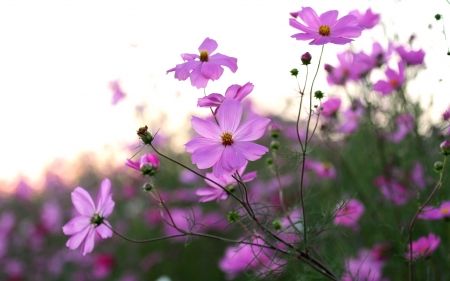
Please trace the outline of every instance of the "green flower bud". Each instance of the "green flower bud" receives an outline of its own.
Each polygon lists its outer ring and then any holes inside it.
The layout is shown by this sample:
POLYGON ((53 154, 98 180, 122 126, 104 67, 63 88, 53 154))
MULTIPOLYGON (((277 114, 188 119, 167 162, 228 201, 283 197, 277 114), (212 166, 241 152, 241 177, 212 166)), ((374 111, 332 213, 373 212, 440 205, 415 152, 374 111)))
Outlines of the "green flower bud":
POLYGON ((445 141, 441 143, 440 147, 441 151, 442 154, 446 156, 450 155, 450 142, 449 140, 445 140, 445 141))
POLYGON ((282 225, 281 221, 280 221, 277 219, 276 219, 272 222, 272 226, 275 230, 279 230, 282 229, 282 225))
POLYGON ((434 16, 436 20, 440 20, 441 19, 441 15, 439 14, 437 14, 434 16))
POLYGON ((228 213, 227 218, 230 223, 233 223, 239 220, 239 216, 240 217, 238 212, 233 210, 228 213))
POLYGON ((434 170, 439 173, 442 171, 443 167, 443 163, 440 161, 438 161, 434 163, 434 170))
POLYGON ((153 141, 154 137, 149 131, 148 133, 148 127, 146 126, 142 127, 140 127, 137 132, 138 137, 142 140, 144 144, 149 145, 151 145, 152 141, 153 141))
POLYGON ((154 188, 154 187, 153 183, 149 182, 148 182, 144 184, 143 187, 143 191, 146 192, 151 192, 154 188))
POLYGON ((324 93, 321 91, 319 90, 314 93, 314 97, 320 100, 321 99, 324 97, 324 93))
POLYGON ((271 158, 267 158, 266 160, 266 164, 270 166, 271 165, 273 164, 273 159, 271 158))
POLYGON ((290 71, 291 75, 297 77, 297 76, 299 73, 299 71, 295 68, 290 71))
POLYGON ((280 143, 278 141, 274 140, 272 142, 271 140, 270 147, 271 149, 275 151, 277 151, 280 147, 280 143))

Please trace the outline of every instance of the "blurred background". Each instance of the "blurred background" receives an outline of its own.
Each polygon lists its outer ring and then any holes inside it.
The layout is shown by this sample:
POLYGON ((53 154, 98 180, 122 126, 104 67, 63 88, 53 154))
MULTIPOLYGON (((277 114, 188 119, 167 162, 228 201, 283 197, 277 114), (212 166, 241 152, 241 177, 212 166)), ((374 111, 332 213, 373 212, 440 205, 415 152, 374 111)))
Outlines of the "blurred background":
MULTIPOLYGON (((150 232, 155 215, 146 209, 148 201, 141 198, 129 205, 124 199, 137 197, 135 187, 144 184, 141 177, 124 166, 125 161, 139 150, 136 129, 146 124, 152 132, 159 131, 161 147, 173 153, 184 153, 184 144, 189 140, 190 116, 205 116, 207 112, 197 107, 197 99, 203 96, 203 91, 191 86, 189 80, 179 81, 165 72, 182 62, 180 53, 197 53, 197 48, 207 36, 219 43, 217 52, 237 58, 239 70, 233 75, 227 68, 220 80, 207 84, 206 93, 224 93, 228 85, 252 82, 255 86, 250 98, 257 112, 263 115, 270 114, 290 121, 296 118, 296 82, 289 74, 289 70, 298 66, 301 53, 311 52, 315 64, 321 49, 289 37, 297 31, 288 25, 289 13, 310 6, 319 14, 336 8, 342 16, 355 9, 364 11, 368 8, 381 15, 381 23, 353 43, 354 49, 371 51, 373 39, 387 46, 388 38, 405 45, 411 36, 415 36, 413 48, 425 50, 425 69, 409 85, 408 92, 414 100, 420 100, 425 107, 432 105, 425 114, 437 122, 449 104, 448 93, 450 82, 446 77, 450 64, 450 57, 446 56, 448 45, 442 32, 444 22, 436 22, 434 14, 450 15, 447 1, 434 1, 432 5, 421 1, 371 1, 351 0, 343 1, 315 0, 271 2, 234 0, 226 1, 43 1, 0 1, 0 118, 1 146, 0 187, 1 201, 0 226, 6 233, 16 226, 25 238, 15 238, 18 247, 30 247, 35 250, 33 269, 47 265, 36 280, 88 280, 92 278, 110 280, 141 280, 142 276, 154 280, 169 273, 179 277, 176 266, 151 270, 164 259, 164 243, 156 252, 152 245, 133 248, 137 256, 144 257, 139 263, 140 275, 128 269, 136 270, 122 258, 107 253, 108 246, 87 258, 64 247, 67 237, 61 235, 61 228, 67 219, 71 191, 77 186, 84 186, 94 197, 104 176, 113 177, 113 194, 124 200, 115 219, 117 227, 123 222, 123 230, 140 236, 142 228, 150 232), (79 263, 86 268, 95 263, 100 268, 120 267, 114 274, 92 270, 86 277, 76 270, 79 263), (146 220, 145 227, 137 221, 130 222, 134 215, 146 220), (19 225, 19 217, 27 217, 19 225), (27 239, 31 234, 37 241, 27 239)), ((212 244, 203 244, 193 241, 194 246, 185 248, 179 245, 172 257, 181 262, 194 256, 199 268, 208 260, 194 249, 207 246, 212 244)), ((19 276, 27 266, 20 254, 9 259, 5 249, 2 262, 5 267, 4 277, 19 276)), ((316 86, 329 95, 341 95, 341 88, 327 85, 324 72, 319 72, 316 86)), ((344 51, 346 46, 326 45, 323 61, 330 64, 337 63, 336 53, 344 51)), ((173 171, 159 181, 175 187, 180 171, 173 171)), ((220 271, 210 271, 211 280, 220 280, 224 278, 220 271)), ((118 252, 127 253, 128 244, 121 241, 118 252)), ((213 252, 220 256, 226 247, 213 248, 213 252)), ((185 163, 190 163, 189 155, 184 154, 185 163)))

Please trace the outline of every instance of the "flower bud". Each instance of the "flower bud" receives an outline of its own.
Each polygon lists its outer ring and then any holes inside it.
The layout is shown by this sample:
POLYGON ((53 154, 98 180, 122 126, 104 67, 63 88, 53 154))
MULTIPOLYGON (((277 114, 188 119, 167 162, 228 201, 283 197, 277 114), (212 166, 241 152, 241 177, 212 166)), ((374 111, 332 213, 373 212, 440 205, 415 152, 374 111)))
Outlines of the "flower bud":
POLYGON ((332 73, 334 68, 332 68, 334 67, 328 64, 325 64, 324 67, 325 71, 330 74, 332 73))
POLYGON ((438 173, 440 173, 442 171, 443 167, 443 163, 440 161, 438 161, 434 163, 434 170, 438 173))
POLYGON ((295 67, 294 69, 293 69, 290 71, 291 75, 297 77, 297 76, 299 72, 295 67))
POLYGON ((271 158, 267 158, 266 160, 266 164, 270 166, 271 165, 273 164, 273 159, 271 158))
POLYGON ((309 65, 311 62, 312 57, 310 53, 308 52, 304 53, 301 57, 301 60, 303 65, 309 65))
POLYGON ((229 222, 233 223, 239 220, 239 214, 238 212, 233 210, 228 213, 227 218, 229 222))
POLYGON ((150 154, 143 155, 140 159, 139 163, 140 165, 139 167, 141 171, 143 176, 154 176, 159 168, 160 164, 159 160, 156 154, 154 154, 150 153, 150 154))
POLYGON ((153 183, 149 182, 148 182, 144 184, 143 187, 143 191, 146 192, 151 192, 154 188, 154 187, 153 183))
POLYGON ((439 14, 437 14, 434 16, 436 20, 440 20, 441 19, 441 15, 439 14))
POLYGON ((275 151, 277 151, 280 147, 280 143, 277 141, 276 140, 272 140, 270 144, 270 148, 275 151))
POLYGON ((272 223, 272 227, 276 230, 280 230, 282 227, 282 223, 277 219, 275 219, 272 223))
POLYGON ((270 132, 271 138, 276 139, 278 139, 280 136, 281 128, 279 124, 274 123, 269 126, 269 130, 270 132))
POLYGON ((154 137, 149 131, 148 133, 148 127, 146 126, 142 127, 140 127, 137 131, 138 138, 139 137, 142 141, 143 143, 147 145, 151 145, 152 141, 153 141, 154 137))
POLYGON ((450 155, 450 142, 449 140, 445 140, 445 141, 441 143, 440 147, 441 151, 442 154, 446 156, 450 155))
POLYGON ((319 90, 314 93, 314 97, 320 100, 321 99, 324 97, 324 93, 321 91, 319 90))

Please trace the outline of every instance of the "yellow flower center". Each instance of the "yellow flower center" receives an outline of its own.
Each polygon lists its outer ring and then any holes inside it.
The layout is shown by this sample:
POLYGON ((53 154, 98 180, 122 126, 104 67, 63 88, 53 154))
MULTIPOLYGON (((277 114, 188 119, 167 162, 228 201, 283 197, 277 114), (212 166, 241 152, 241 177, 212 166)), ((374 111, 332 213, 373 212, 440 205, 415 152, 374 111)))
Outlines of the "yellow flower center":
POLYGON ((326 25, 321 25, 319 28, 319 34, 323 36, 329 36, 331 31, 330 26, 326 25))
POLYGON ((441 214, 446 215, 450 213, 450 208, 449 207, 445 207, 441 209, 440 212, 441 214))
POLYGON ((228 132, 224 132, 221 137, 222 139, 222 143, 225 147, 226 146, 233 144, 233 141, 232 134, 228 132))
POLYGON ((200 61, 204 62, 208 62, 209 59, 208 52, 207 50, 204 50, 200 51, 200 61))

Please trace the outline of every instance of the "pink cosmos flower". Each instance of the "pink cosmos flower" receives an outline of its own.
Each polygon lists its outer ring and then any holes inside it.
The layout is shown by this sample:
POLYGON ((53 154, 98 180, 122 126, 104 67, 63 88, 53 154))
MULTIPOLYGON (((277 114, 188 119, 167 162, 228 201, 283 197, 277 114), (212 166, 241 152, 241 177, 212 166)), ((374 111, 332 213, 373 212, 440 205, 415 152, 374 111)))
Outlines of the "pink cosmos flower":
POLYGON ((235 58, 226 56, 219 53, 212 55, 211 54, 217 49, 218 45, 216 41, 207 37, 198 49, 199 51, 199 55, 195 54, 180 54, 185 63, 176 65, 174 68, 167 70, 166 74, 173 71, 175 72, 175 77, 179 80, 185 80, 190 76, 191 85, 200 88, 204 88, 207 86, 208 80, 216 80, 220 78, 224 70, 222 66, 228 67, 233 73, 237 71, 237 59, 235 58))
MULTIPOLYGON (((424 257, 428 256, 439 246, 441 239, 440 237, 436 237, 432 232, 428 236, 424 236, 415 241, 413 241, 412 246, 412 256, 413 260, 417 259, 421 257, 424 257)), ((408 251, 405 256, 409 261, 411 250, 410 245, 408 243, 408 251)))
MULTIPOLYGON (((220 187, 210 181, 205 179, 205 182, 213 188, 201 188, 196 191, 196 195, 203 197, 198 202, 206 202, 214 200, 221 201, 219 200, 224 200, 228 198, 228 192, 224 190, 220 187)), ((228 191, 232 192, 237 184, 235 179, 230 175, 224 175, 220 177, 216 177, 213 173, 207 173, 206 176, 207 177, 225 187, 228 191)), ((247 165, 247 164, 237 170, 239 174, 244 182, 248 182, 252 180, 257 177, 257 172, 255 171, 245 174, 243 174, 247 165)))
POLYGON ((338 204, 338 211, 336 212, 336 216, 333 221, 335 225, 341 225, 349 227, 356 231, 358 230, 358 223, 359 219, 365 211, 365 207, 358 199, 352 199, 347 202, 343 204, 338 204))
POLYGON ((134 169, 141 171, 143 175, 154 175, 159 167, 160 163, 157 154, 155 154, 149 153, 142 156, 139 160, 140 161, 133 161, 129 159, 127 159, 126 165, 134 169))
POLYGON ((379 23, 380 19, 380 14, 374 14, 370 8, 369 7, 364 14, 356 10, 351 11, 349 14, 354 16, 357 18, 358 26, 359 26, 366 29, 370 29, 372 28, 379 23))
POLYGON ((393 70, 394 69, 388 68, 385 73, 389 81, 385 81, 381 80, 375 83, 373 87, 375 91, 381 92, 380 93, 384 96, 385 96, 400 88, 403 84, 405 79, 404 73, 405 67, 403 63, 399 61, 398 66, 399 71, 398 73, 393 70))
POLYGON ((426 220, 439 220, 441 219, 450 217, 450 201, 446 201, 439 207, 426 206, 419 215, 418 218, 426 220))
POLYGON ((83 255, 92 252, 94 246, 95 236, 96 232, 103 239, 110 237, 112 237, 113 233, 107 226, 111 227, 109 223, 105 218, 109 216, 112 212, 115 204, 112 200, 112 196, 110 192, 111 187, 111 183, 109 179, 104 179, 101 184, 97 200, 97 205, 95 206, 91 197, 85 189, 81 187, 77 187, 72 193, 71 197, 75 208, 80 215, 70 220, 67 224, 63 226, 63 232, 67 235, 72 235, 67 242, 66 246, 73 250, 77 248, 81 245, 81 250, 83 255))
POLYGON ((219 108, 222 103, 225 99, 233 99, 238 101, 242 101, 245 97, 251 93, 254 87, 253 83, 248 82, 242 86, 235 84, 230 86, 226 91, 224 97, 220 94, 214 93, 202 98, 198 98, 198 107, 215 107, 219 108))
POLYGON ((407 203, 411 196, 411 193, 400 183, 393 179, 389 179, 382 175, 378 177, 374 180, 375 185, 379 188, 381 192, 387 200, 391 201, 397 205, 403 205, 407 203))
POLYGON ((294 14, 299 16, 300 18, 306 25, 303 24, 292 18, 289 21, 289 25, 303 32, 290 36, 298 40, 313 40, 308 44, 313 45, 323 45, 327 43, 333 43, 343 45, 354 40, 349 38, 356 38, 360 36, 363 29, 356 24, 358 24, 356 16, 351 15, 347 15, 337 20, 338 16, 338 11, 334 10, 329 11, 322 14, 319 17, 313 9, 309 7, 304 7, 299 12, 294 14))
POLYGON ((388 62, 388 60, 394 49, 393 43, 389 43, 387 50, 384 50, 382 46, 377 42, 374 42, 372 46, 372 52, 369 56, 363 52, 358 52, 360 53, 355 54, 357 60, 361 62, 367 66, 367 70, 371 70, 376 67, 380 67, 388 62))
POLYGON ((112 99, 111 102, 112 105, 115 105, 120 101, 125 98, 126 95, 121 88, 118 80, 114 80, 116 81, 112 81, 109 83, 109 87, 113 93, 112 99))
POLYGON ((328 65, 326 69, 328 73, 327 78, 327 82, 331 85, 344 85, 351 80, 356 81, 360 79, 363 73, 367 72, 369 68, 367 65, 359 61, 357 61, 355 56, 351 51, 347 51, 336 55, 339 61, 339 65, 335 67, 329 66, 328 65))
POLYGON ((305 165, 305 169, 308 170, 308 169, 314 171, 319 178, 329 179, 333 179, 336 175, 336 171, 332 164, 327 162, 321 163, 323 162, 307 159, 305 165))
POLYGON ((198 169, 204 169, 213 167, 213 172, 216 177, 232 173, 246 164, 247 160, 253 161, 258 159, 269 150, 266 147, 250 142, 261 137, 265 131, 270 119, 254 116, 248 119, 239 125, 241 118, 243 109, 243 105, 239 102, 235 100, 225 100, 222 104, 216 115, 219 125, 213 122, 201 119, 197 117, 193 117, 191 121, 194 130, 201 135, 193 139, 185 144, 187 153, 192 153, 192 163, 197 165, 198 169))
POLYGON ((413 117, 409 114, 405 113, 405 114, 400 115, 396 118, 397 130, 396 132, 387 136, 387 139, 395 143, 400 143, 406 136, 406 135, 414 129, 414 122, 413 117))
POLYGON ((338 97, 331 97, 329 98, 321 104, 322 111, 321 109, 321 115, 328 118, 329 117, 335 116, 341 105, 341 99, 338 97))
POLYGON ((365 249, 359 251, 358 257, 349 259, 345 263, 346 271, 343 276, 341 280, 344 281, 364 280, 371 281, 382 281, 387 279, 382 279, 382 270, 385 263, 375 259, 374 259, 369 250, 365 249))
POLYGON ((355 132, 357 129, 359 125, 359 121, 361 118, 364 112, 364 108, 360 101, 356 99, 353 103, 343 114, 346 120, 338 129, 339 132, 347 134, 351 134, 355 132))
POLYGON ((407 65, 418 65, 423 64, 424 60, 425 52, 421 49, 420 49, 416 51, 405 51, 407 50, 403 46, 399 46, 395 48, 395 49, 402 59, 407 65))
POLYGON ((416 162, 413 167, 411 171, 408 176, 408 178, 412 184, 416 185, 419 189, 423 189, 425 187, 426 183, 424 168, 422 164, 418 162, 416 162))

